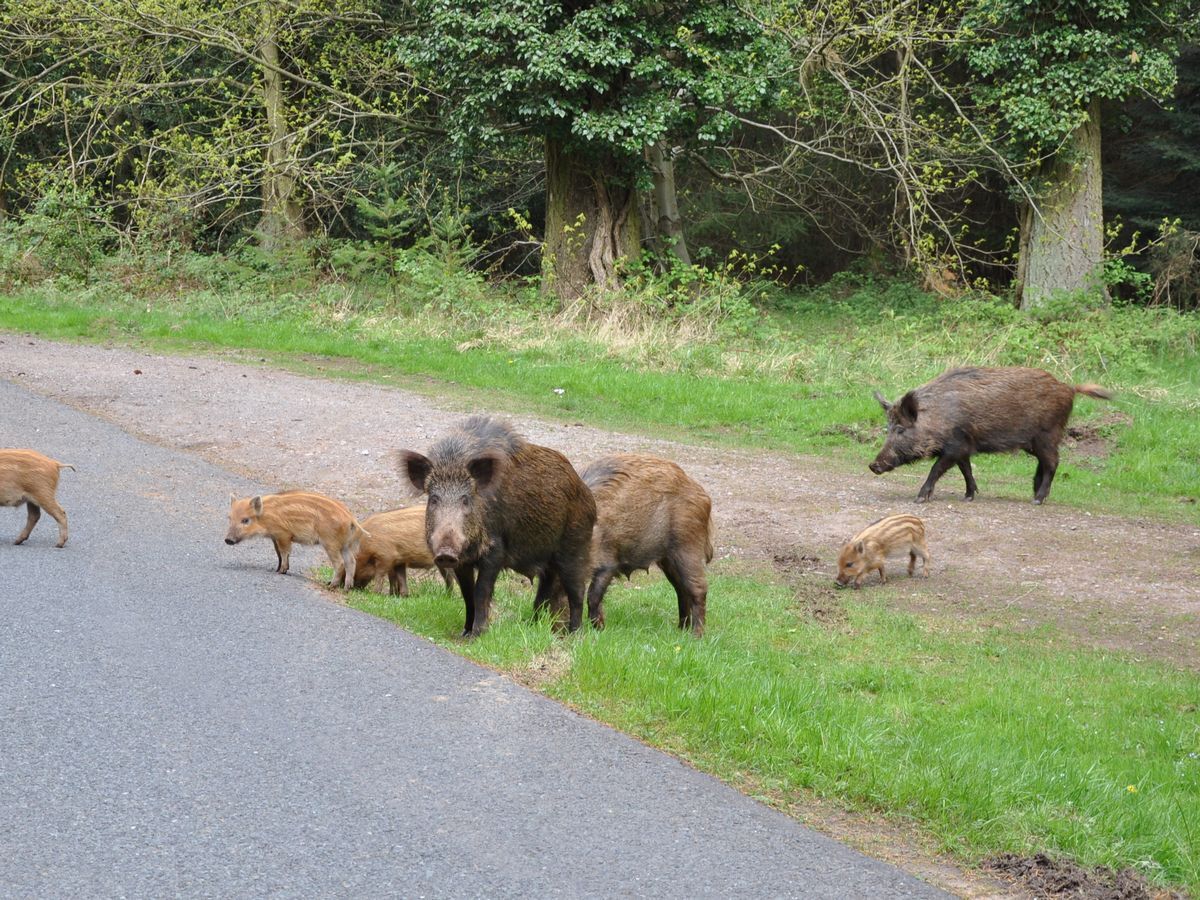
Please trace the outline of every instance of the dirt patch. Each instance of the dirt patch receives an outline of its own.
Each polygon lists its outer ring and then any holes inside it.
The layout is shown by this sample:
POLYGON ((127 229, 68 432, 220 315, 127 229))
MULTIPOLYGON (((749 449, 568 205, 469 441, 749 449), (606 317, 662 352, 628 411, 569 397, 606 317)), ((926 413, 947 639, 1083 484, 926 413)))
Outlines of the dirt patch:
POLYGON ((506 670, 508 674, 521 684, 536 690, 540 690, 561 679, 571 670, 571 655, 563 644, 556 642, 546 651, 531 658, 524 668, 506 670))
POLYGON ((1087 869, 1067 860, 1055 860, 1044 854, 1021 856, 1014 854, 1001 854, 983 861, 983 867, 1023 886, 1038 898, 1069 898, 1081 900, 1184 900, 1183 894, 1150 885, 1141 874, 1131 869, 1114 871, 1106 867, 1087 869))
POLYGON ((1068 425, 1063 445, 1066 450, 1076 457, 1103 459, 1110 455, 1112 438, 1115 426, 1126 424, 1132 421, 1131 416, 1121 411, 1110 409, 1098 419, 1085 423, 1068 425))
MULTIPOLYGON (((984 493, 972 503, 964 502, 949 477, 927 505, 912 503, 926 467, 908 467, 878 478, 865 472, 874 449, 863 446, 862 467, 849 472, 822 459, 704 447, 512 414, 509 418, 533 441, 559 449, 580 466, 610 451, 649 452, 676 460, 713 495, 719 565, 772 569, 791 583, 833 580, 837 551, 847 538, 884 514, 912 510, 926 520, 932 557, 931 579, 895 579, 890 601, 915 613, 1032 626, 1051 624, 1086 645, 1122 649, 1200 670, 1200 522, 1183 524, 1093 513, 1054 505, 1035 507, 1028 502, 1026 477, 1003 498, 982 456, 975 468, 984 493)), ((438 399, 383 385, 303 376, 233 359, 153 355, 127 348, 63 344, 22 336, 0 335, 0 376, 106 419, 148 440, 192 453, 277 488, 304 487, 339 496, 361 515, 413 502, 393 460, 397 448, 426 449, 466 413, 487 411, 486 401, 438 399)), ((1078 448, 1065 446, 1063 474, 1082 471, 1078 448)), ((226 497, 214 498, 214 530, 222 530, 226 497)), ((720 622, 719 597, 709 603, 714 627, 720 622)), ((335 361, 313 359, 313 365, 336 370, 335 361)), ((1102 438, 1109 419, 1100 419, 1096 435, 1102 438)))

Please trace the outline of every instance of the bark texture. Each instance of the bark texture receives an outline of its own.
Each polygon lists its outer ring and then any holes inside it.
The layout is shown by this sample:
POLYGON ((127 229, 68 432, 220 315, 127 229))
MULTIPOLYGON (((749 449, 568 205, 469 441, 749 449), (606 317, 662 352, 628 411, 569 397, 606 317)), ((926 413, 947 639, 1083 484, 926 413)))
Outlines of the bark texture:
POLYGON ((692 264, 686 243, 678 203, 674 166, 670 151, 659 142, 648 147, 647 155, 653 182, 653 192, 651 200, 651 220, 655 228, 655 236, 662 252, 673 255, 686 267, 692 264))
POLYGON ((1090 107, 1088 121, 1076 131, 1070 144, 1053 164, 1049 176, 1052 185, 1040 200, 1038 210, 1027 208, 1022 217, 1017 275, 1023 310, 1037 306, 1056 293, 1103 290, 1102 271, 1103 236, 1100 108, 1095 100, 1090 107))
POLYGON ((603 291, 617 287, 617 261, 639 251, 640 232, 636 190, 620 182, 613 164, 577 157, 553 139, 547 139, 545 150, 547 177, 547 207, 543 266, 544 284, 563 300, 576 299, 593 285, 603 291))
POLYGON ((264 113, 268 127, 268 142, 264 151, 264 167, 262 185, 263 212, 260 224, 263 246, 270 250, 276 249, 287 242, 304 236, 303 209, 295 194, 298 179, 292 159, 295 137, 288 128, 285 91, 280 68, 279 47, 274 34, 268 34, 260 44, 260 56, 262 63, 264 113))

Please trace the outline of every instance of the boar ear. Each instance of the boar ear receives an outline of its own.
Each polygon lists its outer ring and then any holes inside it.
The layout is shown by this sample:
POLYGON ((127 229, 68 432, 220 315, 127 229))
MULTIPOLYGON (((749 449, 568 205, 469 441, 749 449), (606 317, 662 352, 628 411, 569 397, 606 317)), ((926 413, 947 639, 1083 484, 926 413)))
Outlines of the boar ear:
POLYGON ((855 552, 861 555, 865 553, 865 542, 860 540, 855 545, 855 552))
POLYGON ((426 481, 432 467, 431 461, 423 455, 415 451, 405 450, 399 453, 402 470, 415 490, 419 493, 424 493, 426 489, 426 481))
POLYGON ((237 498, 236 494, 230 493, 230 504, 232 508, 237 502, 237 498))
POLYGON ((910 391, 900 400, 898 405, 901 420, 909 424, 915 423, 919 412, 917 399, 915 394, 910 391))
POLYGON ((874 391, 873 396, 881 406, 886 413, 892 408, 892 404, 885 399, 879 391, 874 391))
POLYGON ((501 470, 502 460, 498 453, 484 453, 470 460, 467 465, 468 471, 474 480, 478 491, 485 494, 495 485, 501 470))
POLYGON ((259 516, 262 512, 263 506, 261 496, 255 496, 251 501, 251 506, 255 514, 259 516))

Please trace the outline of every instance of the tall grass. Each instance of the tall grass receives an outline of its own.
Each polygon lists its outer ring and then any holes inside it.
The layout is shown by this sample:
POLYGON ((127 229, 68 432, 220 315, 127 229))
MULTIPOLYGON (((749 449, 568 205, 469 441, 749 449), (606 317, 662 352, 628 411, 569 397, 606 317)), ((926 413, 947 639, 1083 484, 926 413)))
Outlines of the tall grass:
POLYGON ((408 600, 354 592, 350 604, 383 616, 468 656, 532 684, 596 717, 682 756, 705 770, 788 804, 815 795, 918 824, 948 851, 969 862, 999 851, 1067 855, 1084 864, 1137 868, 1154 881, 1200 890, 1200 678, 1102 651, 1064 650, 1052 631, 1029 634, 989 626, 930 624, 888 608, 889 589, 840 594, 816 585, 797 594, 760 580, 723 574, 712 579, 709 633, 697 642, 673 626, 675 599, 664 579, 650 576, 610 591, 607 629, 556 639, 545 620, 532 619, 530 592, 515 580, 501 584, 495 624, 483 637, 469 644, 455 638, 461 625, 461 601, 426 580, 408 600), (832 624, 822 624, 805 613, 814 605, 837 611, 832 624))

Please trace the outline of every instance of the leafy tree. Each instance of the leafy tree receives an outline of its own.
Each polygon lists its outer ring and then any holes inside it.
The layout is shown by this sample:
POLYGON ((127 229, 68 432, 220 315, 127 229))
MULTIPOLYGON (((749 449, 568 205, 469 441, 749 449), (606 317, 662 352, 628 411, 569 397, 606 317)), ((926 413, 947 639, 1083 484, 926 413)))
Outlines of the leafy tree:
POLYGON ((593 284, 605 289, 616 282, 619 260, 638 251, 641 239, 638 193, 657 180, 658 205, 671 243, 681 247, 682 234, 670 184, 671 147, 709 142, 733 124, 727 111, 757 109, 770 101, 770 71, 775 48, 766 40, 759 24, 729 3, 718 0, 649 2, 633 0, 511 0, 415 0, 421 31, 402 43, 402 59, 429 80, 429 88, 446 92, 445 123, 463 153, 519 135, 532 135, 544 141, 547 193, 543 270, 560 297, 576 297, 593 284))
POLYGON ((1039 182, 1037 202, 1026 204, 1021 220, 1017 280, 1024 308, 1032 307, 1058 291, 1100 290, 1103 244, 1101 153, 1101 102, 1118 101, 1141 92, 1160 99, 1169 96, 1175 82, 1174 60, 1182 26, 1194 23, 1194 7, 1181 0, 979 0, 964 21, 968 37, 975 38, 966 56, 979 77, 975 92, 981 104, 998 116, 1017 157, 1030 168, 1039 182))

